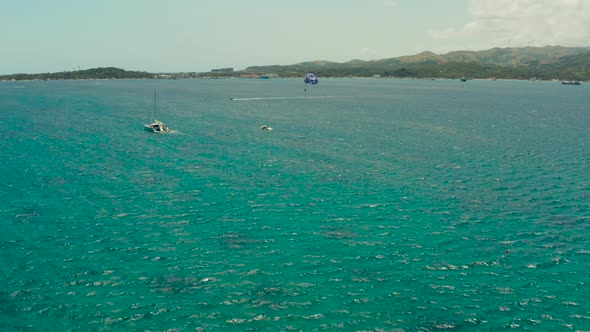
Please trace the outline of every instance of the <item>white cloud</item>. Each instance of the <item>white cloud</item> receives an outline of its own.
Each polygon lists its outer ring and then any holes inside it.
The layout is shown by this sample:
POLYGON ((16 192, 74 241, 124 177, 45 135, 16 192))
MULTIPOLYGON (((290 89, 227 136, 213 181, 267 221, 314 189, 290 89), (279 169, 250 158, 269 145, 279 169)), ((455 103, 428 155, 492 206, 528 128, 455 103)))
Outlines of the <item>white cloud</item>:
POLYGON ((453 41, 453 45, 459 42, 465 44, 472 43, 477 40, 477 46, 483 46, 487 47, 559 45, 568 46, 590 46, 590 1, 586 0, 469 0, 469 21, 463 27, 429 31, 432 38, 442 41, 453 41))

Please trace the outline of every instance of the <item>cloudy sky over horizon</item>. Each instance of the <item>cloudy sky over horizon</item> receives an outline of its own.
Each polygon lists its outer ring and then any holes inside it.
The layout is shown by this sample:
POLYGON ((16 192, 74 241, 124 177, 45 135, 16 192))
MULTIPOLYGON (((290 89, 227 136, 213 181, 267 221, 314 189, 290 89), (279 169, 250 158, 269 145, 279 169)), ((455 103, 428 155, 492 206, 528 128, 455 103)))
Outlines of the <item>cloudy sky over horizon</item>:
POLYGON ((589 46, 590 28, 590 1, 584 0, 469 0, 468 5, 468 19, 464 24, 443 29, 432 29, 428 31, 434 40, 443 41, 458 40, 457 44, 468 44, 470 39, 474 37, 481 39, 481 46, 474 47, 510 47, 555 45, 572 46, 589 46))
POLYGON ((50 72, 84 68, 111 66, 132 70, 143 70, 152 72, 207 71, 212 68, 231 67, 239 69, 255 65, 286 64, 315 60, 346 61, 353 59, 373 60, 432 51, 440 54, 455 50, 483 50, 488 48, 557 45, 590 47, 590 0, 304 0, 285 2, 273 0, 171 0, 166 2, 154 0, 109 0, 86 2, 70 0, 3 0, 0 16, 0 74, 50 72))

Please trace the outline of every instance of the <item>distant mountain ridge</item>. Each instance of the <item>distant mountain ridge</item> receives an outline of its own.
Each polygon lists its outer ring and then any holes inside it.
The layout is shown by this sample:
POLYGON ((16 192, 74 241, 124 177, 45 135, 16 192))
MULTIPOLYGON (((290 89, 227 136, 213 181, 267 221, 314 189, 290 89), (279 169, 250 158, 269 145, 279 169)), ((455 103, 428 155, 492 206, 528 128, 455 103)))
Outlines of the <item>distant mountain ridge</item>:
POLYGON ((498 48, 480 51, 455 51, 444 54, 437 54, 426 50, 418 54, 377 60, 365 60, 355 59, 345 62, 336 62, 323 60, 303 62, 290 65, 277 65, 251 66, 243 70, 234 71, 232 67, 203 73, 189 72, 158 74, 140 71, 128 71, 113 67, 98 68, 50 73, 0 75, 0 80, 41 80, 112 79, 144 79, 165 78, 169 79, 188 78, 261 77, 301 77, 308 72, 314 72, 321 77, 384 77, 413 78, 477 78, 563 80, 576 80, 585 81, 590 80, 590 47, 545 46, 545 47, 498 48))
POLYGON ((497 48, 480 51, 455 51, 440 55, 429 51, 422 52, 418 54, 385 59, 364 61, 357 59, 342 63, 329 61, 313 61, 281 66, 253 66, 246 68, 243 72, 255 73, 270 72, 285 76, 294 76, 305 71, 315 71, 322 76, 364 76, 425 77, 442 77, 453 78, 467 76, 478 78, 496 77, 501 78, 528 78, 533 77, 545 79, 561 78, 586 80, 590 79, 590 47, 578 47, 546 46, 544 47, 497 48))
POLYGON ((377 65, 400 64, 441 63, 456 62, 473 62, 485 64, 504 66, 511 66, 528 65, 532 63, 547 64, 553 63, 564 57, 579 54, 586 52, 590 52, 590 47, 576 47, 546 46, 544 47, 500 48, 493 48, 488 50, 478 51, 454 51, 440 55, 429 51, 425 51, 415 55, 404 56, 375 60, 361 60, 357 59, 342 63, 327 61, 315 61, 299 63, 295 65, 318 65, 323 66, 342 65, 379 64, 377 65))
MULTIPOLYGON (((590 47, 586 48, 576 48, 557 46, 547 46, 543 47, 504 48, 494 48, 482 51, 454 51, 442 55, 438 55, 432 52, 425 52, 412 56, 406 56, 397 58, 400 62, 413 63, 428 61, 435 61, 439 63, 452 62, 475 62, 483 64, 506 66, 513 66, 528 65, 532 63, 545 64, 553 63, 561 58, 590 51, 590 47)), ((391 59, 381 60, 382 61, 390 61, 391 59)))

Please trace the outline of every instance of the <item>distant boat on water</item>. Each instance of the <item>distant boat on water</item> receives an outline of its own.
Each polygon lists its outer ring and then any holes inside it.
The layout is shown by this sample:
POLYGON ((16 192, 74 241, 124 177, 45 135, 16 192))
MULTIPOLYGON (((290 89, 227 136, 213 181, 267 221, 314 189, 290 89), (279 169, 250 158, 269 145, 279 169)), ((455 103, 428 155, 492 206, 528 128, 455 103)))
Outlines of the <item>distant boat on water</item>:
POLYGON ((152 118, 153 119, 152 123, 144 125, 144 129, 151 132, 160 133, 171 132, 170 128, 165 124, 162 122, 156 119, 157 105, 157 93, 155 88, 154 91, 154 106, 152 118))
POLYGON ((581 85, 581 82, 577 81, 562 81, 561 83, 565 85, 581 85))

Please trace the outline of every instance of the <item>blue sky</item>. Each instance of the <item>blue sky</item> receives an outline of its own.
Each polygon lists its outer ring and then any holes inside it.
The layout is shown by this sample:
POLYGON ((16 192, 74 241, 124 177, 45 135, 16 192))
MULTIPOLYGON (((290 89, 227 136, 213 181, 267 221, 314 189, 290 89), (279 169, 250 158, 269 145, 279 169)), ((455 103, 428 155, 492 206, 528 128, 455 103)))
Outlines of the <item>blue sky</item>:
POLYGON ((49 72, 110 66, 131 70, 143 70, 152 72, 207 71, 213 68, 232 67, 239 69, 254 65, 287 64, 314 60, 347 61, 353 59, 371 60, 415 54, 426 50, 441 54, 454 50, 480 50, 494 47, 559 45, 568 46, 590 46, 590 0, 272 0, 53 0, 0 0, 0 74, 49 72))

